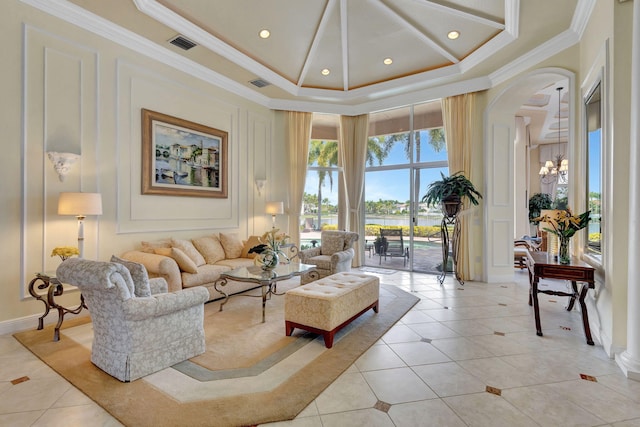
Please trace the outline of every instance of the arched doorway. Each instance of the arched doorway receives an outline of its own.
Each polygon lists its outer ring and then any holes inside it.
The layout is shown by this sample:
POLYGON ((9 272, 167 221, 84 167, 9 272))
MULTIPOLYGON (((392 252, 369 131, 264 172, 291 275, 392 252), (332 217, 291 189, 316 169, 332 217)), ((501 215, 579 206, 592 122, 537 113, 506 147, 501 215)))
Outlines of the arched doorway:
POLYGON ((568 80, 569 98, 569 126, 568 145, 570 154, 574 145, 575 73, 559 68, 545 68, 530 72, 516 79, 489 102, 484 115, 484 171, 485 190, 484 207, 485 211, 484 238, 484 257, 483 280, 489 282, 512 281, 514 276, 513 261, 513 247, 516 198, 515 193, 515 164, 516 114, 522 105, 537 91, 561 80, 568 80))

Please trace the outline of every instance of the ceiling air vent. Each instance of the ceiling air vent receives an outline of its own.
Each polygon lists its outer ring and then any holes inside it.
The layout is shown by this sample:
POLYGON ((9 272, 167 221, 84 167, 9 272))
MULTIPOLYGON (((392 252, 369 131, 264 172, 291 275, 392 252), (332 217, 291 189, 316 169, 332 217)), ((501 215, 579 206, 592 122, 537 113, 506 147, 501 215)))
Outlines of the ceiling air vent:
POLYGON ((196 43, 195 43, 181 35, 179 35, 169 40, 169 44, 170 43, 184 50, 188 50, 196 46, 196 43))
POLYGON ((259 88, 262 88, 271 85, 271 83, 265 80, 257 78, 259 79, 257 79, 250 81, 250 83, 259 88))

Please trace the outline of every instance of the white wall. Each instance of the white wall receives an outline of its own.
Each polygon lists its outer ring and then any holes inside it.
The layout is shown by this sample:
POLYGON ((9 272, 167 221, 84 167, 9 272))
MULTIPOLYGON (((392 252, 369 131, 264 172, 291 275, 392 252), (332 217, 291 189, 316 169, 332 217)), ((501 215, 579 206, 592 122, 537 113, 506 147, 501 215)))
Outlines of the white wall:
MULTIPOLYGON (((103 215, 85 220, 85 257, 103 260, 132 248, 140 241, 166 237, 190 237, 219 230, 236 231, 243 237, 262 232, 269 227, 270 218, 263 214, 265 201, 279 186, 276 180, 284 178, 272 172, 284 169, 282 139, 274 139, 274 112, 223 90, 212 86, 13 0, 3 3, 0 31, 4 39, 2 78, 2 154, 0 164, 2 187, 0 208, 2 241, 3 281, 0 287, 0 333, 24 325, 36 327, 35 319, 20 323, 19 319, 41 313, 44 305, 26 296, 25 286, 36 271, 54 271, 60 260, 49 256, 53 247, 78 243, 76 218, 57 215, 57 197, 61 191, 101 192, 103 199, 103 215), (141 195, 141 111, 142 107, 229 132, 228 197, 224 199, 209 198, 141 195), (46 155, 47 151, 81 153, 81 158, 64 181, 60 181, 46 155), (267 179, 267 187, 260 197, 255 190, 255 176, 267 179)), ((77 304, 78 294, 64 295, 61 301, 69 305, 77 304)))

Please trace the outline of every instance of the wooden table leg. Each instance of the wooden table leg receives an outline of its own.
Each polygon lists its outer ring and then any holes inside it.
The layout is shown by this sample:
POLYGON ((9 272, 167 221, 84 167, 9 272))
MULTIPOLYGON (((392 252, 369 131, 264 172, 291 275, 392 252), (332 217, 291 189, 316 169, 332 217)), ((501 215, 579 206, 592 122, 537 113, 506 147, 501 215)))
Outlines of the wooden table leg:
POLYGON ((573 294, 570 298, 569 303, 566 309, 567 311, 571 311, 573 309, 576 299, 579 295, 576 281, 571 281, 572 288, 573 294))
POLYGON ((587 309, 585 301, 584 301, 587 294, 589 288, 589 284, 584 283, 582 287, 580 292, 579 303, 581 307, 584 330, 588 346, 589 345, 595 345, 591 335, 589 323, 588 318, 587 309))
POLYGON ((535 321, 536 329, 536 334, 539 336, 543 336, 541 328, 538 297, 538 277, 534 276, 531 285, 530 299, 531 297, 533 304, 535 321))

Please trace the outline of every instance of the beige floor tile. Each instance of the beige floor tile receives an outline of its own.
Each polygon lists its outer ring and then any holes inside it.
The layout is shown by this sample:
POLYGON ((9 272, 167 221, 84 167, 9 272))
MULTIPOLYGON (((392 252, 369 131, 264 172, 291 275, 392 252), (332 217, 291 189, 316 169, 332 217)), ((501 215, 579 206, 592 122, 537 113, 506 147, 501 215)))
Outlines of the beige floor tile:
POLYGON ((497 357, 492 358, 476 359, 457 361, 459 365, 489 386, 496 387, 500 389, 538 384, 542 383, 539 379, 528 372, 513 367, 497 357))
POLYGON ((463 315, 458 313, 452 308, 444 308, 442 309, 435 309, 425 310, 426 313, 433 318, 441 322, 443 321, 458 320, 464 320, 469 318, 463 315))
POLYGON ((459 335, 464 336, 474 336, 494 334, 494 330, 490 328, 479 323, 476 318, 471 320, 461 320, 449 321, 441 322, 443 325, 454 331, 459 335))
POLYGON ((605 420, 599 418, 573 402, 561 394, 556 393, 552 388, 546 385, 541 385, 503 390, 502 397, 542 426, 554 427, 560 425, 564 427, 577 426, 599 426, 605 424, 605 420))
POLYGON ((416 366, 412 368, 427 384, 438 396, 443 397, 483 392, 486 388, 486 384, 454 362, 416 366))
POLYGON ((476 427, 531 427, 538 426, 531 418, 524 414, 501 397, 485 392, 460 396, 448 397, 443 399, 446 404, 453 409, 458 416, 469 426, 476 427))
POLYGON ((46 409, 50 408, 53 404, 68 391, 71 386, 68 382, 58 376, 42 379, 32 379, 15 385, 5 390, 0 396, 0 414, 14 413, 17 408, 24 411, 32 411, 46 409))
POLYGON ((315 399, 319 414, 326 414, 368 408, 373 407, 378 399, 372 391, 362 373, 351 373, 342 375, 315 399))
POLYGON ((451 427, 463 427, 467 425, 444 403, 440 400, 429 400, 424 401, 393 405, 390 409, 388 413, 396 427, 434 426, 451 427))
POLYGON ((425 342, 413 342, 409 343, 390 344, 390 348, 409 366, 444 362, 451 361, 451 359, 432 345, 425 342))
POLYGON ((80 426, 122 427, 123 425, 116 420, 100 407, 94 403, 89 405, 85 405, 51 409, 46 411, 33 425, 33 427, 57 427, 80 426))
POLYGON ((410 310, 400 321, 401 323, 407 325, 423 323, 433 323, 437 322, 435 319, 428 315, 425 311, 421 310, 410 310))
POLYGON ((394 427, 394 424, 386 413, 373 409, 367 409, 337 414, 323 415, 321 418, 323 427, 337 427, 356 426, 379 427, 394 427))
POLYGON ((387 345, 376 345, 371 348, 356 360, 355 365, 360 371, 367 371, 385 369, 401 367, 405 367, 406 365, 402 359, 387 345))
POLYGON ((435 339, 457 337, 459 336, 459 334, 439 322, 433 323, 420 323, 408 325, 411 329, 422 337, 434 340, 435 339))
POLYGON ((615 423, 611 424, 612 427, 640 427, 640 418, 636 418, 638 419, 629 420, 615 423))
POLYGON ((80 391, 74 387, 70 387, 68 391, 63 394, 52 406, 52 408, 66 407, 73 406, 86 405, 93 404, 93 402, 90 398, 80 391))
POLYGON ((379 400, 390 404, 403 403, 436 398, 437 396, 424 382, 420 377, 415 374, 410 368, 398 368, 385 370, 364 372, 363 375, 379 400))
POLYGON ((395 343, 409 342, 418 341, 422 338, 419 334, 415 333, 408 325, 398 323, 391 328, 382 338, 383 341, 388 344, 395 343))
POLYGON ((612 423, 631 419, 640 418, 640 405, 635 401, 597 382, 588 381, 579 379, 581 380, 570 381, 552 384, 547 384, 551 389, 592 413, 606 421, 612 423))
POLYGON ((436 301, 429 298, 422 298, 416 305, 413 309, 416 310, 438 309, 442 309, 443 308, 442 304, 441 304, 436 301))
POLYGON ((453 360, 461 360, 481 358, 496 356, 496 355, 486 348, 464 337, 458 337, 454 338, 434 339, 431 344, 443 353, 453 360))
POLYGON ((598 376, 597 379, 599 383, 639 403, 640 403, 640 381, 638 381, 626 378, 622 372, 618 372, 607 375, 598 376))
POLYGON ((30 352, 10 335, 0 335, 0 358, 6 355, 15 356, 18 354, 30 354, 30 352))
POLYGON ((40 410, 38 411, 34 411, 20 412, 5 414, 0 414, 0 426, 15 427, 31 427, 36 420, 44 413, 44 410, 40 410))

